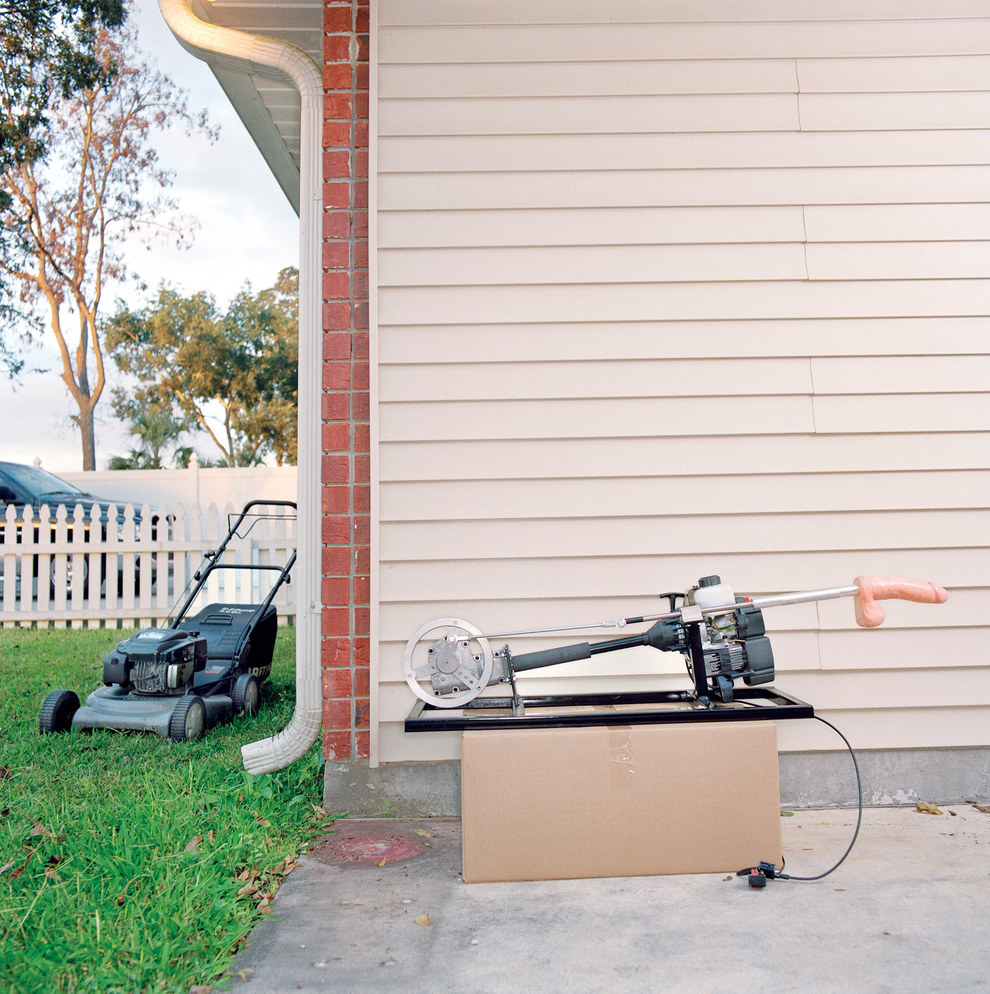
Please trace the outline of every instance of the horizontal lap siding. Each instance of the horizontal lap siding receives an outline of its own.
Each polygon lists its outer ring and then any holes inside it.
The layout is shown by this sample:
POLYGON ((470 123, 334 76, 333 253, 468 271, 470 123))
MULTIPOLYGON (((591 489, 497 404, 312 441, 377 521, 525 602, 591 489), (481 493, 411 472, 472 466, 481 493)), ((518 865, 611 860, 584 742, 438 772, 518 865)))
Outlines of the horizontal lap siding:
MULTIPOLYGON (((677 2, 670 0, 472 3, 467 0, 389 0, 379 13, 377 177, 378 758, 382 761, 455 757, 456 735, 403 735, 401 723, 413 700, 402 676, 401 652, 407 636, 429 618, 456 615, 488 632, 589 624, 581 638, 609 637, 599 620, 658 610, 656 594, 714 572, 751 595, 845 584, 861 572, 915 575, 944 583, 953 595, 945 607, 889 604, 884 629, 856 630, 847 599, 767 611, 782 687, 830 712, 860 748, 986 744, 990 675, 982 650, 988 599, 990 391, 990 19, 981 3, 874 2, 677 2)), ((528 675, 534 691, 687 685, 680 658, 669 654, 626 653, 528 675)), ((835 747, 814 729, 786 729, 783 749, 835 747)), ((536 636, 509 640, 517 652, 554 643, 536 636)))

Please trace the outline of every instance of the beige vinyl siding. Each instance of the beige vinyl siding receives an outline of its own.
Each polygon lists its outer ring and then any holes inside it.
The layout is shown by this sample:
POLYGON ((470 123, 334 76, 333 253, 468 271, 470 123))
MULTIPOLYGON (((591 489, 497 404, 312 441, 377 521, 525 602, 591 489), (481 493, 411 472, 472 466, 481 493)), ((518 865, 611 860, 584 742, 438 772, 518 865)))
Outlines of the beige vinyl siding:
MULTIPOLYGON (((656 595, 717 572, 740 593, 758 594, 847 584, 861 572, 932 578, 950 588, 950 603, 935 607, 886 603, 888 623, 874 632, 856 629, 849 599, 767 611, 781 687, 811 702, 862 748, 988 745, 990 669, 985 650, 990 578, 990 10, 973 0, 682 2, 674 0, 502 0, 385 0, 378 6, 376 136, 376 584, 373 713, 376 762, 457 757, 457 734, 404 734, 401 723, 415 700, 402 678, 405 639, 427 619, 454 615, 488 632, 587 624, 582 638, 610 637, 600 620, 659 610, 656 595)), ((526 685, 541 692, 688 686, 682 659, 673 653, 627 652, 529 674, 526 685)), ((783 750, 837 748, 835 736, 803 722, 778 730, 783 750)), ((551 638, 508 639, 515 652, 555 644, 551 638)))

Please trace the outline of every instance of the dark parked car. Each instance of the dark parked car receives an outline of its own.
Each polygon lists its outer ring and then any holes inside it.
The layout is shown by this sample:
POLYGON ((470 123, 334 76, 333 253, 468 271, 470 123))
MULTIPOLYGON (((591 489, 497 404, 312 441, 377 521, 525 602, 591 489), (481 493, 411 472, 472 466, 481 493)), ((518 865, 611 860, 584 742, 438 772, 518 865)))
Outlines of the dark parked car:
MULTIPOLYGON (((84 507, 86 523, 90 522, 95 509, 99 509, 99 521, 104 524, 108 522, 110 506, 117 506, 117 524, 123 524, 123 504, 88 494, 72 484, 39 467, 0 461, 0 513, 4 512, 7 504, 14 504, 19 510, 25 506, 31 506, 37 516, 42 505, 46 505, 53 518, 61 504, 67 507, 67 518, 71 519, 72 513, 78 503, 84 507)), ((0 519, 0 530, 4 525, 0 519)))
MULTIPOLYGON (((46 506, 49 516, 49 527, 54 528, 59 507, 65 506, 68 533, 71 537, 74 521, 73 516, 77 504, 83 507, 83 525, 89 537, 95 524, 103 541, 114 527, 119 532, 125 525, 124 502, 117 502, 88 494, 72 484, 39 467, 0 461, 0 538, 4 535, 7 505, 14 505, 17 510, 18 536, 25 525, 24 509, 30 506, 32 514, 31 524, 37 539, 41 525, 41 508, 46 506), (115 520, 110 522, 110 508, 115 508, 115 520)), ((105 579, 107 572, 106 556, 101 558, 101 581, 105 579)), ((132 522, 135 530, 142 520, 136 511, 132 522)), ((73 579, 70 567, 67 581, 71 590, 73 579)), ((3 566, 0 562, 0 580, 2 580, 3 566)), ((54 569, 50 580, 54 586, 54 569)))

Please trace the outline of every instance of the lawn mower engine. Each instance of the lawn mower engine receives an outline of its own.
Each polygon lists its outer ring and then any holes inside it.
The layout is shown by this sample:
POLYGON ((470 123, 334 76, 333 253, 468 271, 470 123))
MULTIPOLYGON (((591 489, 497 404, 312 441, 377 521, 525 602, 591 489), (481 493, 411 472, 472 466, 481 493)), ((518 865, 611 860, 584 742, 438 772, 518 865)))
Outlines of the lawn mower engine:
POLYGON ((207 640, 197 633, 173 629, 148 628, 123 641, 103 661, 103 683, 108 686, 116 684, 127 687, 137 694, 152 696, 180 696, 186 693, 196 672, 203 670, 207 662, 207 640))
POLYGON ((688 628, 681 638, 687 645, 678 646, 686 657, 688 670, 698 685, 698 675, 694 671, 698 659, 703 659, 704 671, 700 678, 709 682, 711 694, 716 700, 729 704, 733 699, 733 681, 740 677, 748 687, 772 682, 775 675, 772 647, 766 632, 762 611, 734 595, 731 589, 716 576, 701 578, 698 585, 688 592, 681 612, 682 620, 693 619, 700 623, 696 628, 688 628), (737 603, 736 611, 705 617, 704 610, 715 605, 737 603))

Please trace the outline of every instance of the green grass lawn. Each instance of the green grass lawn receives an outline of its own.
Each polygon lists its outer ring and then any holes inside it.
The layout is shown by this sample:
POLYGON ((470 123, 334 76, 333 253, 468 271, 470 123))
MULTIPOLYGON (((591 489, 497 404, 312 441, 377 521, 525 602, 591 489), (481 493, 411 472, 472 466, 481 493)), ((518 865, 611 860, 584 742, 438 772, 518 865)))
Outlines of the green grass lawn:
POLYGON ((103 655, 129 633, 111 630, 0 630, 0 990, 13 994, 45 992, 183 992, 218 979, 228 967, 234 950, 268 908, 269 898, 314 833, 327 830, 328 815, 321 810, 322 764, 317 747, 288 769, 257 777, 242 771, 240 745, 275 733, 289 723, 293 709, 294 630, 279 630, 272 674, 265 684, 261 711, 255 718, 240 717, 210 730, 200 741, 174 743, 154 735, 100 731, 39 736, 39 707, 50 689, 74 689, 82 700, 101 683, 103 655))

